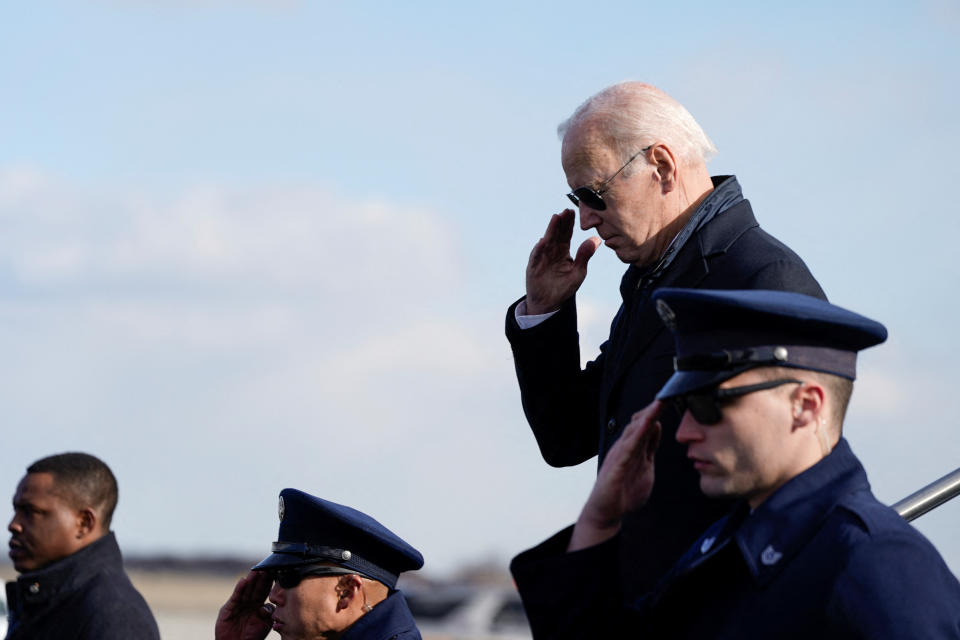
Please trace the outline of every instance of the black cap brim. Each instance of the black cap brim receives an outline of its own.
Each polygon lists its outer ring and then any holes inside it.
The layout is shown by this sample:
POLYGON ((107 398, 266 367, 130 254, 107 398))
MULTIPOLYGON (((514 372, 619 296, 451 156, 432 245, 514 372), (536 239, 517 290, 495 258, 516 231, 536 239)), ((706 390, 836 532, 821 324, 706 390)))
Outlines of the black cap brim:
POLYGON ((668 380, 655 397, 659 400, 667 399, 702 389, 711 388, 754 367, 749 365, 733 369, 714 371, 693 370, 689 371, 677 371, 668 380))
POLYGON ((297 555, 281 553, 273 553, 251 568, 255 571, 267 571, 307 564, 315 563, 320 560, 316 558, 305 558, 301 555, 297 555))

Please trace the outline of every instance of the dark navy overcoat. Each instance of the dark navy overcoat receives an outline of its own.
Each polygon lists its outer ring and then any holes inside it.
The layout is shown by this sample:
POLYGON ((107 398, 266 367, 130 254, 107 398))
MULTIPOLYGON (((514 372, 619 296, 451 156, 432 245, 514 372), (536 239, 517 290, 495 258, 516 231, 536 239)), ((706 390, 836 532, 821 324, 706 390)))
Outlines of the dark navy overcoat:
MULTIPOLYGON (((600 355, 581 371, 575 300, 571 299, 554 316, 532 328, 520 330, 514 315, 515 303, 507 312, 506 333, 511 343, 524 411, 546 462, 555 466, 575 465, 607 450, 629 422, 632 414, 648 405, 673 372, 674 342, 649 297, 659 287, 726 289, 766 289, 792 291, 824 298, 822 290, 802 260, 793 251, 760 228, 734 176, 714 177, 715 188, 699 207, 661 264, 644 272, 632 265, 621 280, 622 304, 611 325, 610 337, 600 348, 600 355)), ((664 433, 656 457, 657 482, 648 504, 624 524, 624 540, 643 539, 643 546, 629 544, 624 551, 635 555, 630 560, 651 567, 650 576, 661 576, 696 537, 731 505, 705 499, 699 488, 699 478, 686 458, 686 450, 673 439, 680 417, 668 409, 660 418, 664 433)), ((653 584, 639 583, 633 587, 638 594, 647 591, 653 584)))
POLYGON ((132 584, 123 569, 121 552, 112 532, 71 555, 37 571, 20 574, 17 580, 6 585, 10 622, 7 640, 159 640, 159 631, 148 605, 132 584))

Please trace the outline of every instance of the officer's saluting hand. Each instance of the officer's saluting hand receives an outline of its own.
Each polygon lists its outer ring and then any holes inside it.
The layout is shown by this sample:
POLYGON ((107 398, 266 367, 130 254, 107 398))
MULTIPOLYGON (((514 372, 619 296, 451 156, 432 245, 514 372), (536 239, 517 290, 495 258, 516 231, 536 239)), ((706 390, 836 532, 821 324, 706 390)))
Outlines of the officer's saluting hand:
POLYGON ((272 626, 271 617, 275 606, 265 602, 273 582, 269 575, 262 572, 251 571, 239 581, 229 599, 220 610, 215 627, 215 640, 261 640, 267 636, 272 626))

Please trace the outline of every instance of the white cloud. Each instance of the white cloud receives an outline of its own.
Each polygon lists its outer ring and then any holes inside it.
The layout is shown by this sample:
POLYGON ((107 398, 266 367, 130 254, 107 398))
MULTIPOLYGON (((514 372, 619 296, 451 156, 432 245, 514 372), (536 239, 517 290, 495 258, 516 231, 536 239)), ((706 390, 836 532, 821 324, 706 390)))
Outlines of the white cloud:
POLYGON ((362 377, 401 367, 406 371, 429 371, 439 374, 489 371, 492 367, 488 336, 478 336, 463 326, 428 321, 414 326, 399 328, 395 333, 375 337, 356 348, 335 355, 323 364, 326 368, 344 373, 349 376, 362 377))
POLYGON ((903 423, 916 421, 926 422, 925 429, 939 430, 943 411, 949 412, 960 404, 960 400, 953 391, 951 364, 947 358, 940 363, 917 350, 907 342, 898 338, 892 338, 883 344, 861 353, 858 359, 858 372, 851 408, 857 419, 880 424, 903 423))
POLYGON ((455 247, 457 240, 449 224, 436 213, 374 201, 346 201, 325 190, 309 185, 289 187, 274 186, 231 191, 212 186, 194 188, 166 201, 135 193, 86 193, 37 172, 16 168, 0 170, 0 215, 10 230, 0 241, 0 257, 23 284, 42 287, 66 286, 88 288, 125 286, 140 289, 147 285, 170 285, 244 291, 255 295, 300 289, 315 296, 355 292, 369 298, 384 295, 392 299, 406 290, 421 291, 449 286, 460 272, 455 247))
MULTIPOLYGON (((513 428, 503 422, 503 386, 511 376, 507 343, 457 303, 459 293, 471 289, 462 282, 457 234, 438 214, 373 201, 346 203, 318 187, 255 187, 241 191, 208 186, 162 198, 119 190, 83 191, 40 171, 0 170, 0 218, 14 232, 0 239, 0 261, 15 293, 0 304, 0 347, 6 355, 0 374, 9 398, 4 421, 10 433, 1 454, 4 481, 11 487, 28 460, 57 450, 85 449, 103 456, 118 468, 128 500, 123 504, 125 539, 142 548, 201 549, 226 520, 247 533, 268 518, 245 509, 253 495, 271 495, 288 483, 362 504, 389 519, 389 505, 427 502, 454 491, 472 505, 482 502, 490 483, 482 477, 458 478, 457 456, 469 454, 476 468, 501 457, 498 434, 513 428), (157 499, 192 517, 193 530, 169 529, 170 516, 148 506, 157 499), (365 467, 364 480, 349 494, 335 482, 357 464, 365 467), (215 505, 197 503, 197 483, 224 495, 215 505), (383 486, 417 493, 416 498, 383 494, 383 486), (436 472, 448 478, 441 486, 433 482, 436 472), (246 464, 256 471, 237 474, 246 464)), ((392 519, 400 530, 416 532, 422 517, 409 508, 392 519)), ((216 537, 238 548, 262 545, 244 532, 216 537)), ((430 554, 452 561, 460 555, 459 547, 430 554)), ((522 422, 518 408, 508 412, 522 422)))

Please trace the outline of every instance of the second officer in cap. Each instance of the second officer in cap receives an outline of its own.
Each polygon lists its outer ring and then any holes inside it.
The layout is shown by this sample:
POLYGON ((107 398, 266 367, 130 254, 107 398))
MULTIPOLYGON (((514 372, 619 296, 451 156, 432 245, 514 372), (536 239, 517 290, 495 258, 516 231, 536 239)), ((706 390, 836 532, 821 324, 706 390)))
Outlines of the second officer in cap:
MULTIPOLYGON (((728 291, 661 289, 653 295, 661 316, 674 335, 676 346, 675 372, 657 396, 682 417, 675 438, 697 473, 703 494, 715 498, 740 498, 735 509, 704 532, 653 590, 642 598, 625 601, 619 579, 619 527, 625 513, 646 503, 654 483, 654 455, 661 430, 656 420, 661 404, 657 402, 638 412, 604 461, 592 491, 575 526, 516 558, 512 567, 536 638, 875 638, 879 639, 960 638, 960 585, 929 541, 871 494, 865 471, 842 435, 842 422, 855 375, 856 352, 885 340, 887 332, 881 324, 813 297, 776 291, 728 291)), ((622 568, 641 575, 648 568, 635 563, 622 568)), ((629 543, 644 544, 640 536, 629 543)))
POLYGON ((239 582, 230 598, 220 611, 216 625, 216 640, 263 640, 272 628, 285 640, 341 639, 346 640, 409 640, 422 638, 403 596, 395 587, 400 573, 423 567, 423 557, 418 551, 371 517, 357 510, 316 497, 295 489, 285 489, 280 493, 278 541, 273 543, 272 553, 239 582))

